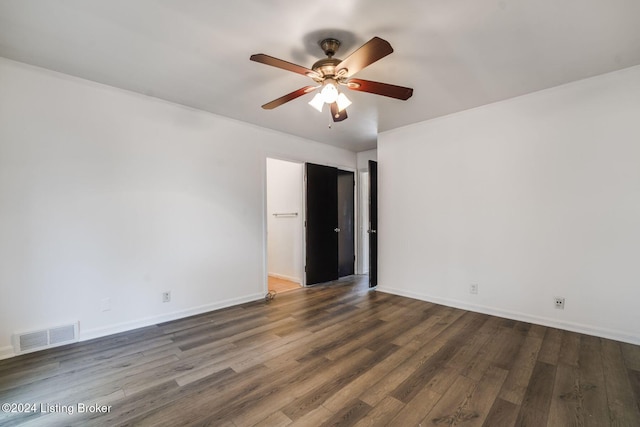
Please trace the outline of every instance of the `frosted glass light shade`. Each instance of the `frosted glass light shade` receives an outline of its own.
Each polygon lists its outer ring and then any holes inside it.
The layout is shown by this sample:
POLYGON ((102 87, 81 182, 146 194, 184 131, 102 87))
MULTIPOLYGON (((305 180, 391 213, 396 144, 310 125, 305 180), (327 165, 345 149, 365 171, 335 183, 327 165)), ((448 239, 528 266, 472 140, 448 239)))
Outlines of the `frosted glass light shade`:
POLYGON ((340 93, 338 96, 336 101, 338 106, 338 109, 340 112, 352 104, 352 103, 347 97, 344 93, 340 93))
POLYGON ((324 101, 322 96, 321 93, 317 93, 313 98, 308 104, 320 112, 322 112, 324 101))
POLYGON ((330 82, 325 84, 321 92, 322 97, 325 103, 331 104, 335 102, 337 102, 336 101, 338 97, 338 91, 336 87, 333 83, 330 82))
POLYGON ((315 95, 311 101, 307 103, 320 112, 322 112, 323 106, 325 103, 330 104, 336 103, 340 112, 352 104, 345 94, 339 92, 336 86, 335 80, 331 79, 327 79, 324 83, 321 91, 315 95))

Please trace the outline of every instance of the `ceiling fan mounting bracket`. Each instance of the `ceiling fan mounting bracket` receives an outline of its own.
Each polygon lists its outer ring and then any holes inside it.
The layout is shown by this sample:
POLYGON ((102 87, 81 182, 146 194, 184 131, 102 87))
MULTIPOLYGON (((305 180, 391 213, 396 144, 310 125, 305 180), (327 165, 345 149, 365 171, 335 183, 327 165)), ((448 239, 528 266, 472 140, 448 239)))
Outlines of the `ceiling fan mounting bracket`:
POLYGON ((334 38, 328 38, 320 41, 319 44, 322 49, 326 55, 330 58, 336 53, 339 48, 341 44, 342 43, 338 40, 334 38))

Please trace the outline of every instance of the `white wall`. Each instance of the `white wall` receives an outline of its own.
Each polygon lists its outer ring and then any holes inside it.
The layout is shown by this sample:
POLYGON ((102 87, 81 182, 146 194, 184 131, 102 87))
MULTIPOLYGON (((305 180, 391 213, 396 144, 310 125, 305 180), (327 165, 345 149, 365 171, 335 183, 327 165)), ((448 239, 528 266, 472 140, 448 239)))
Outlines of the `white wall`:
POLYGON ((369 236, 368 232, 369 226, 369 185, 368 162, 370 160, 377 161, 377 149, 357 153, 357 163, 359 184, 358 209, 359 214, 358 231, 358 261, 357 270, 358 274, 369 274, 369 236))
POLYGON ((10 339, 12 333, 79 320, 81 340, 259 298, 265 293, 265 217, 266 157, 271 156, 351 168, 357 167, 354 153, 136 94, 14 62, 0 58, 0 306, 0 357, 11 356, 10 339), (161 293, 166 290, 172 291, 172 302, 161 303, 161 293), (111 311, 100 311, 104 298, 111 298, 111 311))
POLYGON ((302 284, 303 270, 303 164, 267 158, 267 213, 268 235, 267 254, 269 275, 293 281, 302 284), (297 213, 297 216, 276 215, 275 214, 297 213))
POLYGON ((370 150, 357 153, 357 169, 360 171, 368 171, 368 161, 370 160, 377 161, 377 149, 372 149, 374 150, 370 150))
POLYGON ((441 303, 628 341, 640 344, 640 270, 637 263, 640 252, 640 67, 635 67, 383 133, 379 137, 379 289, 441 303), (553 308, 553 296, 566 297, 565 311, 553 308), (479 284, 479 295, 468 293, 471 282, 479 284))

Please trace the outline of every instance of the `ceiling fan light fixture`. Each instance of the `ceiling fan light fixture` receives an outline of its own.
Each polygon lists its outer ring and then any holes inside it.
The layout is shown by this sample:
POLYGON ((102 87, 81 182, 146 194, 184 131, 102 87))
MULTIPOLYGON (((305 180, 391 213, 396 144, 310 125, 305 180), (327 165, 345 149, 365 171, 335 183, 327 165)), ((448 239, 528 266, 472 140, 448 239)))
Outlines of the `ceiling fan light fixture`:
POLYGON ((321 93, 316 93, 316 94, 313 98, 308 104, 320 112, 322 112, 324 101, 323 97, 321 93))
POLYGON ((342 111, 346 108, 352 104, 352 103, 347 97, 344 93, 340 93, 337 98, 336 102, 338 106, 338 111, 342 111))
POLYGON ((324 102, 328 104, 335 103, 338 98, 339 94, 337 88, 335 84, 332 79, 327 79, 320 93, 324 102))

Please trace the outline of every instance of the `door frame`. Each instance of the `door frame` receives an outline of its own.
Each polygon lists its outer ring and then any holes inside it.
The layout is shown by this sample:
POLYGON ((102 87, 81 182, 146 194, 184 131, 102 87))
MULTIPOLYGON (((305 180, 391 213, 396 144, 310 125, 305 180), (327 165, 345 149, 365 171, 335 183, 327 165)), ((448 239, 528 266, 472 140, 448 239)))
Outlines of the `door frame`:
POLYGON ((365 267, 365 262, 368 262, 368 256, 369 247, 367 243, 365 246, 365 241, 368 236, 368 232, 367 232, 369 224, 368 217, 368 197, 369 199, 368 186, 369 174, 368 170, 362 169, 358 171, 357 181, 356 184, 358 187, 356 204, 360 206, 358 217, 358 226, 356 243, 357 247, 356 259, 358 260, 356 271, 356 274, 363 275, 367 275, 369 272, 369 266, 365 267))
MULTIPOLYGON (((269 216, 267 203, 268 201, 268 180, 267 167, 268 159, 277 160, 296 164, 301 166, 302 174, 300 178, 301 192, 301 206, 299 206, 299 214, 303 222, 306 214, 305 210, 306 202, 306 192, 304 186, 304 161, 288 158, 275 154, 266 153, 263 164, 263 231, 263 291, 266 295, 268 291, 268 279, 269 275, 268 266, 268 226, 269 216)), ((301 251, 301 258, 299 267, 301 272, 300 283, 302 287, 306 287, 306 278, 304 272, 304 266, 306 255, 306 245, 304 229, 304 223, 303 223, 301 235, 301 240, 298 244, 301 251)))
MULTIPOLYGON (((263 170, 263 189, 262 193, 263 215, 263 234, 262 238, 263 242, 263 291, 265 295, 268 291, 268 255, 267 250, 268 238, 267 183, 267 159, 274 159, 303 165, 302 183, 302 205, 300 210, 303 221, 302 237, 300 242, 302 254, 301 261, 301 270, 303 273, 301 279, 301 287, 307 287, 305 270, 306 256, 306 228, 304 224, 304 218, 306 218, 306 175, 304 171, 304 163, 313 163, 328 166, 335 167, 340 170, 348 171, 354 173, 355 182, 354 191, 355 204, 354 211, 354 231, 358 230, 360 226, 360 208, 365 209, 367 206, 360 206, 360 201, 358 196, 360 185, 357 178, 358 174, 358 168, 354 168, 306 159, 284 156, 280 153, 265 152, 262 164, 263 170)), ((356 259, 355 266, 358 265, 360 255, 359 252, 360 242, 356 231, 355 233, 354 246, 356 259)))

